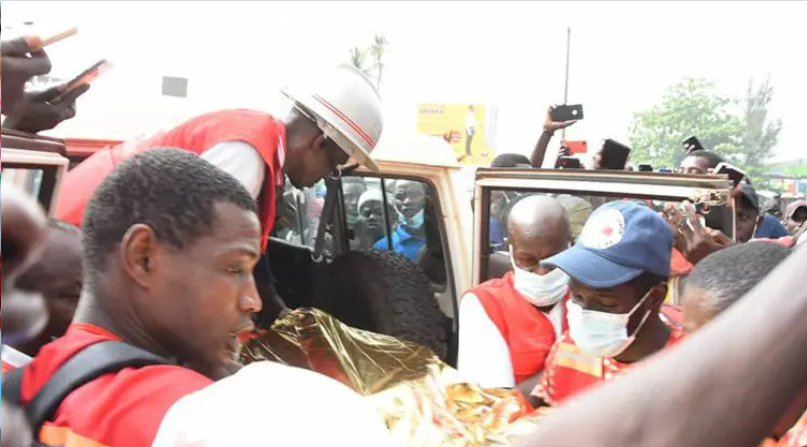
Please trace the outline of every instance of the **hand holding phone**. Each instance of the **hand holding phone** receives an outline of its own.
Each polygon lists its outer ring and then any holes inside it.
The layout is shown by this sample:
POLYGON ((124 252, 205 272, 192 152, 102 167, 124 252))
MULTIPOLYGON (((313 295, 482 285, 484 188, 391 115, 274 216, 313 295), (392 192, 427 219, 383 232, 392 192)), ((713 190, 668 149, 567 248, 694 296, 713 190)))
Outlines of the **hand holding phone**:
POLYGON ((732 182, 735 188, 742 182, 750 183, 750 177, 742 170, 728 163, 723 162, 717 165, 714 170, 715 174, 727 175, 732 182))
POLYGON ((709 227, 709 215, 705 216, 699 211, 697 206, 687 201, 683 201, 679 205, 668 203, 663 212, 665 218, 670 224, 675 236, 674 242, 675 248, 679 250, 690 263, 695 264, 712 253, 733 244, 733 241, 720 231, 709 227))
POLYGON ((53 100, 57 102, 63 100, 68 95, 80 87, 90 84, 102 74, 109 70, 112 66, 106 59, 102 59, 90 67, 71 80, 59 87, 60 94, 53 100))
POLYGON ((682 142, 682 147, 684 151, 687 155, 695 151, 704 150, 704 148, 700 142, 695 136, 691 136, 682 142))
POLYGON ((611 139, 606 139, 599 154, 599 169, 616 170, 624 170, 628 160, 631 149, 627 146, 611 139))
POLYGON ((549 113, 549 119, 555 123, 565 123, 570 121, 575 122, 584 118, 583 109, 583 105, 577 104, 579 105, 562 105, 550 108, 549 113))
POLYGON ((564 147, 568 148, 569 152, 568 156, 569 155, 579 154, 583 154, 587 153, 587 141, 583 140, 579 141, 569 141, 565 140, 560 144, 564 147))
POLYGON ((561 156, 558 161, 558 167, 561 169, 583 169, 582 165, 579 159, 575 157, 571 156, 561 156))

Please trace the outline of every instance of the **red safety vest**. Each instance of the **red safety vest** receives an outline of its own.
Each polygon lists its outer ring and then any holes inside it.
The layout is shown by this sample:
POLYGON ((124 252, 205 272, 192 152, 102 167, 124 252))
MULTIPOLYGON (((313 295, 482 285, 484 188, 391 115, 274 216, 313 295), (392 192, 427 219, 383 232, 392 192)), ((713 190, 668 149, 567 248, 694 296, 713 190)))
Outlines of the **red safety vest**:
MULTIPOLYGON (((502 278, 488 281, 468 291, 478 297, 488 316, 500 331, 509 348, 516 384, 520 383, 542 371, 552 346, 556 340, 555 329, 547 316, 521 296, 515 288, 513 272, 509 272, 502 278)), ((564 308, 563 331, 568 329, 564 308)), ((570 298, 568 292, 561 306, 570 298)))
MULTIPOLYGON (((52 420, 45 423, 36 437, 40 443, 49 446, 78 447, 140 447, 152 445, 165 416, 173 405, 182 398, 213 384, 211 380, 189 369, 168 365, 154 365, 140 368, 126 368, 115 373, 104 375, 74 390, 61 403, 52 420)), ((73 324, 64 336, 42 347, 37 355, 24 371, 21 383, 22 404, 27 405, 63 365, 74 355, 88 346, 105 341, 119 341, 120 337, 102 328, 86 324, 73 324)))
MULTIPOLYGON (((555 406, 560 404, 584 390, 615 377, 633 367, 634 363, 628 364, 622 363, 610 358, 595 357, 585 353, 577 347, 567 331, 557 344, 553 347, 546 364, 546 368, 540 382, 532 394, 543 399, 547 404, 555 406)), ((675 345, 684 338, 684 330, 671 325, 671 334, 665 348, 675 345)))
POLYGON ((184 149, 200 155, 223 141, 240 141, 251 145, 259 152, 267 167, 260 211, 263 228, 262 243, 264 250, 275 219, 276 188, 283 184, 282 166, 284 162, 285 128, 282 122, 263 112, 244 109, 213 112, 193 118, 166 132, 162 132, 148 139, 125 142, 113 147, 107 147, 95 153, 66 174, 62 182, 62 193, 56 209, 56 218, 77 226, 81 225, 85 208, 92 194, 105 178, 121 163, 137 155, 153 149, 170 147, 184 149))

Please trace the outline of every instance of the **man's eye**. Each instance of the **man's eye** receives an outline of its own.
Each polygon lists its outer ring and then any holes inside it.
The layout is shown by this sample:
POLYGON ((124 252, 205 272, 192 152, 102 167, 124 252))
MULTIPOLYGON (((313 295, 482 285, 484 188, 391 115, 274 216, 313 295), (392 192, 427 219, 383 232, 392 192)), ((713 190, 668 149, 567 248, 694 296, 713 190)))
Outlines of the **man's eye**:
POLYGON ((244 273, 244 269, 240 267, 230 267, 229 269, 228 267, 228 272, 233 274, 235 275, 239 275, 244 273))

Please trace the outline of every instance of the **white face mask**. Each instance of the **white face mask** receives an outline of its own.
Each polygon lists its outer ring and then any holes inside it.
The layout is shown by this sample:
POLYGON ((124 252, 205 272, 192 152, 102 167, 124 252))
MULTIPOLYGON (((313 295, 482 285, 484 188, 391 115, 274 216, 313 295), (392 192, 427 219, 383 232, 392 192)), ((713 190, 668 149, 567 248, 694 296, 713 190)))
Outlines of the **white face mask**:
POLYGON ((398 211, 399 217, 399 222, 410 228, 417 229, 423 226, 424 220, 425 210, 421 210, 413 216, 411 218, 407 217, 402 213, 398 211))
POLYGON ((651 292, 647 293, 628 314, 614 314, 589 310, 585 310, 573 300, 569 300, 567 304, 567 313, 570 335, 575 343, 583 352, 596 357, 612 358, 621 354, 634 342, 637 335, 650 315, 650 310, 647 311, 632 335, 628 335, 628 324, 632 315, 645 301, 651 292))
POLYGON ((524 298, 536 307, 547 307, 557 304, 566 294, 568 290, 569 276, 564 272, 557 268, 545 275, 540 275, 521 268, 516 265, 511 245, 510 250, 511 262, 514 269, 514 287, 524 298))

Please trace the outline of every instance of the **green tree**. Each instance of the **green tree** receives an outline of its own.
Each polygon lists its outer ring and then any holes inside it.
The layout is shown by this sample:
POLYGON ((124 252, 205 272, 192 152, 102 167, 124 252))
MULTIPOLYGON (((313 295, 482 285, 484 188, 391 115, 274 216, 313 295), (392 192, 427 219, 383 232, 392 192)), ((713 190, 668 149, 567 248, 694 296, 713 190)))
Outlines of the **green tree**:
POLYGON ((380 91, 385 65, 385 57, 389 42, 383 34, 375 34, 371 44, 366 48, 356 47, 350 48, 350 63, 370 78, 374 78, 376 89, 380 91), (372 56, 372 61, 370 66, 367 65, 367 56, 372 56))
POLYGON ((354 47, 350 49, 350 61, 351 65, 358 69, 367 75, 369 75, 369 67, 366 66, 366 58, 367 54, 366 51, 358 47, 354 47))
POLYGON ((749 168, 755 168, 762 167, 771 155, 778 141, 778 136, 782 126, 781 119, 769 120, 768 115, 768 107, 773 98, 774 89, 771 82, 770 75, 766 77, 759 85, 755 85, 755 79, 749 80, 745 100, 745 106, 743 118, 744 126, 744 131, 741 138, 740 151, 742 157, 740 162, 749 168))
POLYGON ((370 47, 370 52, 373 57, 373 67, 375 71, 376 79, 376 88, 380 91, 383 75, 384 64, 385 60, 384 59, 389 42, 383 34, 376 33, 374 36, 372 45, 370 47))
POLYGON ((731 107, 736 103, 731 98, 721 95, 716 91, 714 82, 704 79, 686 78, 668 87, 663 96, 661 103, 647 110, 635 113, 630 130, 630 140, 633 151, 631 157, 634 163, 647 162, 657 166, 677 167, 684 156, 681 146, 682 141, 692 135, 696 135, 703 145, 732 159, 737 156, 740 149, 743 132, 743 121, 731 113, 731 107))

